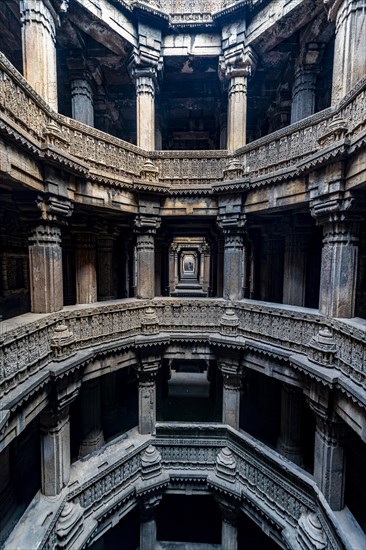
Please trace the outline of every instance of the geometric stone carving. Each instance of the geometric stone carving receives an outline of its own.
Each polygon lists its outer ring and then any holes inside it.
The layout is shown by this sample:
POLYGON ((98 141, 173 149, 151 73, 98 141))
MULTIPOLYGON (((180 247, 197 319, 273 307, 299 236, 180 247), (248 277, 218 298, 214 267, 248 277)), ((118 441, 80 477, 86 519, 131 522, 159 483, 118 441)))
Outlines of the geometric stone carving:
POLYGON ((220 333, 223 335, 236 336, 238 332, 239 319, 236 314, 234 309, 230 308, 226 308, 225 312, 222 316, 220 322, 220 333))
POLYGON ((231 159, 228 163, 226 167, 223 171, 224 181, 235 180, 239 179, 242 177, 244 172, 244 168, 242 162, 238 159, 231 159))
POLYGON ((306 550, 321 550, 327 547, 327 543, 326 538, 323 530, 319 520, 316 514, 312 512, 308 513, 303 513, 299 519, 297 536, 297 540, 299 544, 301 549, 306 550))
POLYGON ((142 180, 152 182, 157 182, 159 179, 159 172, 158 168, 155 167, 151 160, 147 159, 143 165, 140 171, 140 176, 142 180))
POLYGON ((141 456, 141 475, 144 480, 157 476, 161 473, 161 454, 153 445, 149 445, 141 456))
POLYGON ((63 359, 65 356, 69 356, 75 353, 74 349, 75 339, 72 331, 64 324, 61 322, 57 324, 57 325, 53 334, 51 338, 51 348, 53 351, 53 358, 58 361, 63 359))
POLYGON ((236 461, 232 453, 228 447, 223 447, 217 456, 216 465, 216 470, 217 476, 231 483, 235 483, 236 469, 236 461))
POLYGON ((64 507, 58 520, 56 530, 58 542, 58 547, 65 548, 71 548, 73 541, 83 529, 83 523, 79 521, 83 514, 83 510, 79 503, 76 504, 72 502, 66 502, 64 507))
POLYGON ((318 334, 311 339, 308 345, 309 349, 308 354, 308 359, 313 362, 318 364, 324 367, 332 368, 334 364, 337 351, 337 346, 332 333, 327 327, 323 327, 325 328, 320 328, 318 334))
POLYGON ((159 333, 159 321, 154 308, 148 307, 145 311, 144 317, 141 320, 141 328, 143 334, 155 334, 159 333))

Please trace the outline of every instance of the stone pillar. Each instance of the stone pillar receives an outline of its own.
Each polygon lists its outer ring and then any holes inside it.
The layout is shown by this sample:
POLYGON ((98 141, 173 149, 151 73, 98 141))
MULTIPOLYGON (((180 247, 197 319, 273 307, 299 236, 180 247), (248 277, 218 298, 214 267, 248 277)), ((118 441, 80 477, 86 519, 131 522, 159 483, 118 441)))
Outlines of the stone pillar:
POLYGON ((156 69, 152 67, 140 68, 132 68, 132 75, 135 82, 136 90, 137 132, 137 145, 146 151, 151 151, 155 149, 155 92, 157 85, 157 73, 156 69))
POLYGON ((116 433, 118 424, 119 398, 116 372, 112 372, 112 373, 101 378, 102 406, 102 414, 103 432, 106 438, 110 437, 116 433))
POLYGON ((97 240, 97 278, 98 300, 104 301, 111 300, 116 298, 116 291, 114 278, 113 249, 115 234, 106 232, 98 235, 97 240))
POLYGON ((78 78, 71 80, 71 93, 72 113, 72 117, 76 120, 92 127, 94 127, 94 107, 93 92, 91 84, 87 77, 82 78, 78 78))
POLYGON ((138 216, 135 221, 136 245, 136 298, 151 299, 155 296, 155 236, 157 228, 161 225, 157 217, 145 218, 138 216))
POLYGON ((241 376, 239 370, 239 358, 229 358, 227 359, 219 359, 219 367, 222 373, 223 381, 223 392, 222 415, 222 422, 230 426, 235 429, 239 429, 240 405, 241 376))
POLYGON ((45 411, 40 415, 41 435, 41 489, 43 494, 47 496, 56 496, 69 481, 70 469, 70 434, 69 413, 68 406, 59 411, 45 411))
POLYGON ((311 68, 300 66, 295 73, 295 78, 292 89, 291 118, 291 123, 294 123, 310 115, 314 114, 315 110, 316 79, 316 72, 311 68))
POLYGON ((338 511, 344 508, 345 474, 345 455, 343 441, 343 427, 341 423, 336 421, 332 418, 328 418, 323 415, 316 414, 316 426, 314 456, 314 479, 320 489, 328 502, 333 511, 338 511))
POLYGON ((290 228, 290 231, 286 234, 285 239, 284 267, 283 286, 283 303, 298 306, 305 306, 306 275, 308 236, 305 234, 298 234, 295 228, 290 228))
POLYGON ((104 439, 101 423, 101 398, 100 379, 96 378, 91 380, 87 381, 82 384, 80 392, 81 406, 81 415, 80 419, 81 427, 81 440, 79 452, 79 457, 81 458, 92 452, 97 450, 103 445, 104 439))
POLYGON ((261 251, 263 252, 260 256, 262 263, 260 273, 260 300, 269 301, 278 303, 282 303, 283 297, 283 249, 284 241, 283 236, 276 227, 272 227, 271 231, 267 226, 262 235, 262 244, 261 251), (275 272, 276 277, 272 276, 275 272))
POLYGON ((52 7, 51 3, 43 0, 20 0, 22 35, 23 63, 24 77, 35 90, 54 110, 58 110, 57 86, 56 47, 56 25, 58 22, 58 16, 52 7))
POLYGON ((245 47, 243 44, 239 44, 225 51, 221 65, 221 69, 223 73, 228 80, 228 103, 227 126, 227 150, 233 150, 242 147, 246 144, 247 95, 247 80, 255 63, 255 56, 253 51, 249 46, 245 47))
POLYGON ((341 100, 356 83, 360 79, 366 74, 366 60, 364 39, 366 24, 366 4, 365 0, 324 0, 324 4, 329 8, 329 19, 335 22, 335 41, 332 92, 332 104, 336 103, 341 100))
POLYGON ((156 359, 143 358, 137 368, 138 385, 139 433, 142 434, 151 434, 155 433, 156 415, 156 377, 158 369, 160 365, 160 361, 156 359))
POLYGON ((97 274, 95 237, 93 233, 85 231, 76 233, 75 254, 76 280, 76 300, 78 304, 85 304, 92 303, 97 301, 97 274))
POLYGON ((31 294, 31 311, 34 313, 48 313, 58 311, 63 308, 63 279, 62 260, 61 237, 61 231, 59 227, 50 223, 39 223, 33 230, 29 239, 30 292, 31 294))
POLYGON ((245 219, 244 215, 240 215, 233 217, 223 217, 219 219, 218 224, 224 235, 224 250, 223 283, 223 298, 227 300, 239 300, 243 298, 244 248, 244 231, 245 219))
POLYGON ((320 312, 330 317, 350 318, 354 317, 357 274, 358 250, 358 238, 359 224, 350 218, 346 219, 348 214, 339 212, 330 217, 319 221, 323 226, 323 244, 321 264, 320 299, 319 306, 320 312))
POLYGON ((231 504, 221 502, 220 507, 222 514, 222 524, 221 547, 222 550, 237 550, 238 546, 238 531, 237 527, 238 521, 238 511, 236 506, 231 504))
POLYGON ((157 510, 161 500, 161 496, 151 497, 149 500, 140 501, 140 545, 139 550, 157 550, 157 529, 156 522, 157 510))
POLYGON ((303 464, 303 458, 301 440, 302 442, 301 431, 302 405, 302 391, 283 382, 281 394, 281 419, 280 434, 277 446, 278 451, 285 457, 301 467, 303 464))

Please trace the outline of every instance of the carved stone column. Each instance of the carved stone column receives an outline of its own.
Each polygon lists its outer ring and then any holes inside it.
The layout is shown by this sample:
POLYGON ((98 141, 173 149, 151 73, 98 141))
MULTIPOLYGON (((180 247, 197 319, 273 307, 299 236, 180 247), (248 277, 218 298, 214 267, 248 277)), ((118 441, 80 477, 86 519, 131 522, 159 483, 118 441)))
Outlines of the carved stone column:
POLYGON ((296 70, 294 83, 292 89, 291 118, 291 124, 311 115, 314 114, 315 110, 316 74, 316 72, 310 68, 302 66, 296 70))
POLYGON ((295 227, 291 227, 285 237, 284 266, 283 289, 283 303, 298 306, 305 306, 306 276, 307 253, 308 241, 308 234, 301 232, 301 228, 295 227))
POLYGON ((284 246, 284 239, 282 234, 278 227, 272 225, 272 229, 266 226, 261 238, 262 243, 260 256, 262 261, 260 273, 260 300, 269 301, 278 303, 282 303, 283 297, 283 268, 284 246), (276 272, 276 277, 272 276, 276 272))
POLYGON ((155 91, 157 84, 157 71, 154 67, 138 68, 134 67, 132 70, 132 75, 135 82, 136 90, 137 112, 137 145, 145 150, 150 151, 155 150, 155 91))
POLYGON ((151 299, 155 296, 155 237, 156 231, 160 225, 160 219, 152 216, 150 217, 138 216, 135 220, 136 248, 136 298, 151 299))
POLYGON ((119 409, 119 398, 116 372, 112 372, 111 374, 101 377, 102 412, 103 432, 106 438, 110 437, 116 433, 116 429, 119 409))
MULTIPOLYGON (((314 479, 328 502, 333 511, 341 510, 344 506, 345 474, 344 428, 342 424, 329 409, 327 402, 323 403, 322 398, 317 396, 315 400, 309 400, 309 404, 314 411, 316 416, 316 425, 314 455, 314 479)), ((329 403, 329 396, 327 400, 329 403)))
POLYGON ((236 506, 221 502, 220 507, 222 515, 222 525, 221 546, 222 550, 237 550, 238 546, 238 531, 237 527, 238 523, 238 516, 239 514, 236 506))
POLYGON ((56 26, 58 23, 58 16, 53 8, 51 3, 43 0, 21 0, 20 3, 22 34, 23 58, 23 65, 24 77, 30 84, 56 112, 58 108, 57 89, 56 44, 56 26))
POLYGON ((247 80, 255 64, 255 56, 253 51, 250 47, 239 44, 233 48, 225 51, 221 65, 221 69, 223 73, 228 80, 228 104, 227 127, 227 150, 234 150, 243 146, 246 144, 247 95, 247 80))
POLYGON ((95 235, 89 231, 85 230, 76 233, 75 254, 76 280, 76 300, 78 304, 83 304, 92 303, 97 301, 97 276, 96 253, 95 235))
POLYGON ((111 300, 116 298, 116 292, 114 280, 113 251, 114 242, 116 234, 113 232, 104 231, 97 236, 97 276, 98 300, 111 300))
POLYGON ((328 217, 319 219, 319 223, 323 224, 323 245, 321 263, 320 297, 319 308, 324 315, 332 317, 350 318, 354 316, 357 273, 358 251, 358 240, 359 224, 355 221, 345 212, 335 212, 328 217))
POLYGON ((99 449, 102 446, 104 439, 101 422, 101 396, 100 379, 96 378, 85 382, 82 384, 80 392, 81 406, 81 416, 80 420, 81 424, 81 442, 79 452, 79 458, 83 457, 92 452, 99 449))
POLYGON ((219 367, 222 373, 223 381, 223 392, 222 415, 222 422, 230 426, 235 429, 239 429, 240 403, 241 375, 239 369, 239 358, 230 358, 226 359, 220 358, 218 361, 219 367))
POLYGON ((72 113, 72 117, 76 120, 92 127, 94 127, 94 105, 93 90, 90 81, 86 75, 80 75, 79 78, 74 78, 71 82, 71 93, 72 113))
POLYGON ((365 0, 324 0, 324 3, 329 10, 329 19, 335 22, 336 31, 335 38, 332 93, 332 104, 341 100, 356 83, 361 78, 366 74, 366 61, 364 39, 363 40, 366 24, 366 5, 365 0))
POLYGON ((61 237, 61 230, 59 226, 49 222, 39 223, 33 230, 29 239, 30 292, 31 294, 31 311, 34 313, 48 313, 58 311, 63 308, 63 281, 62 260, 61 237))
POLYGON ((218 221, 218 225, 224 236, 224 257, 223 280, 223 297, 227 300, 239 300, 243 298, 244 250, 244 237, 245 215, 239 214, 232 216, 221 216, 218 221))
POLYGON ((152 434, 155 432, 156 416, 156 377, 158 369, 160 365, 160 360, 153 358, 142 358, 137 368, 138 383, 139 415, 139 433, 144 434, 152 434))
POLYGON ((157 546, 157 539, 156 541, 157 532, 156 519, 158 507, 162 497, 159 495, 146 500, 140 501, 140 545, 139 550, 156 550, 157 546))
POLYGON ((54 496, 60 493, 63 487, 68 483, 70 471, 70 436, 69 409, 66 407, 59 411, 45 411, 40 415, 41 433, 41 489, 43 494, 47 496, 54 496))
POLYGON ((277 446, 278 451, 285 457, 301 467, 303 464, 303 458, 301 440, 302 442, 301 431, 302 405, 302 391, 283 382, 281 394, 281 419, 280 434, 277 446))

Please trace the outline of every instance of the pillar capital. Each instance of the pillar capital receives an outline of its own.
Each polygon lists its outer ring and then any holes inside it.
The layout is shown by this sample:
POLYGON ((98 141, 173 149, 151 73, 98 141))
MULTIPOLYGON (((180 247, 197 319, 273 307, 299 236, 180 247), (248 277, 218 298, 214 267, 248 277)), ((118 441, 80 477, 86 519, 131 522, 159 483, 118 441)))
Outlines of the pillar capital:
POLYGON ((217 226, 222 232, 225 237, 237 235, 242 237, 245 232, 246 222, 246 215, 241 212, 234 212, 236 213, 223 214, 219 215, 217 219, 217 226))
POLYGON ((24 25, 34 23, 41 25, 47 29, 54 43, 56 42, 56 28, 60 23, 58 14, 51 2, 43 0, 20 0, 21 25, 24 25))
POLYGON ((161 221, 159 216, 142 214, 138 214, 134 220, 134 231, 136 235, 144 234, 155 235, 157 230, 160 228, 161 221))
POLYGON ((226 79, 230 79, 240 77, 248 77, 254 72, 257 62, 257 57, 252 47, 244 45, 244 43, 240 43, 229 47, 225 51, 219 62, 220 63, 219 67, 221 75, 226 79))

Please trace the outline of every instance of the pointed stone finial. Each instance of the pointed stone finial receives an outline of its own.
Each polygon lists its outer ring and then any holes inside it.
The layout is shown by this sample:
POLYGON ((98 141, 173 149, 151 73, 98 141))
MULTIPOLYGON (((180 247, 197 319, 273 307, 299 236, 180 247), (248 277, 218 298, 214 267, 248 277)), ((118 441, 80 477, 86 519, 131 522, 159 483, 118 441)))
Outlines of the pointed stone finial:
POLYGON ((244 168, 242 164, 239 159, 234 159, 233 157, 228 163, 225 169, 223 170, 224 180, 225 181, 235 180, 239 179, 243 176, 244 172, 244 168))
POLYGON ((222 478, 231 483, 235 483, 236 469, 236 461, 231 451, 228 447, 222 448, 217 457, 216 464, 216 468, 217 476, 222 478))
POLYGON ((322 550, 327 547, 327 543, 324 531, 316 514, 312 512, 306 512, 301 515, 298 525, 297 540, 302 550, 322 550))
POLYGON ((147 159, 141 169, 140 174, 141 179, 151 182, 157 182, 159 178, 159 172, 158 168, 154 166, 154 165, 150 159, 147 159))
POLYGON ((156 310, 152 307, 148 307, 145 311, 143 318, 141 320, 142 334, 155 334, 159 333, 159 320, 156 314, 156 310))
POLYGON ((318 364, 324 367, 332 368, 334 364, 337 351, 337 346, 332 334, 331 330, 327 327, 323 327, 319 329, 318 334, 311 339, 308 345, 309 349, 308 354, 308 359, 313 362, 318 364))
POLYGON ((149 445, 143 453, 141 457, 141 471, 143 479, 148 479, 157 476, 161 473, 161 455, 159 451, 153 445, 149 445))
POLYGON ((51 341, 51 347, 53 351, 55 361, 56 360, 62 360, 65 356, 69 356, 76 352, 74 350, 75 339, 73 333, 64 323, 60 322, 57 325, 52 336, 51 341))
POLYGON ((221 318, 220 323, 220 334, 225 335, 236 336, 238 332, 239 319, 236 314, 234 308, 228 307, 225 311, 221 318))
POLYGON ((83 529, 83 525, 82 521, 79 521, 83 514, 83 510, 81 506, 72 502, 66 502, 57 522, 56 530, 58 542, 58 547, 65 548, 70 548, 73 546, 73 542, 76 537, 83 529))

